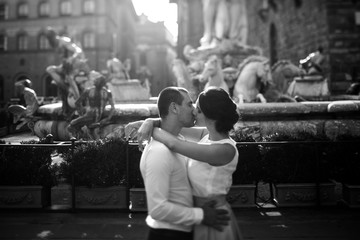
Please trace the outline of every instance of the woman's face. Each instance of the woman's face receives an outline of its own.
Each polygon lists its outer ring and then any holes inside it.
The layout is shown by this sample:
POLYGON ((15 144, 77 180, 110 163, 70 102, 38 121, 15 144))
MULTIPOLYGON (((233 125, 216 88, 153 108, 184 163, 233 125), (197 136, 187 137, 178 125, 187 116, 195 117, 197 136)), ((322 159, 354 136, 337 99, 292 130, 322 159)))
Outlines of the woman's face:
POLYGON ((201 110, 199 103, 199 100, 197 100, 195 106, 196 104, 196 111, 195 109, 196 117, 195 115, 196 119, 196 125, 199 126, 205 126, 205 116, 201 110))

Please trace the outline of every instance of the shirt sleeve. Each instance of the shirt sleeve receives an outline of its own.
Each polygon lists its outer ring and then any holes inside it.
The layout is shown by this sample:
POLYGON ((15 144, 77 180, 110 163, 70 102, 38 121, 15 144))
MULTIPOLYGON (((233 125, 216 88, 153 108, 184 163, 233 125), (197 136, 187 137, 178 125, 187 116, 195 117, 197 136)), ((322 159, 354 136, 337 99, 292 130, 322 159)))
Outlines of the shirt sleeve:
POLYGON ((149 215, 156 220, 178 224, 186 225, 188 226, 196 224, 200 224, 203 219, 203 210, 200 208, 194 208, 171 202, 169 200, 170 178, 173 165, 173 161, 178 161, 178 159, 174 159, 175 156, 167 149, 165 145, 161 144, 162 147, 156 148, 156 154, 153 149, 149 149, 146 159, 145 176, 145 185, 147 197, 149 215))

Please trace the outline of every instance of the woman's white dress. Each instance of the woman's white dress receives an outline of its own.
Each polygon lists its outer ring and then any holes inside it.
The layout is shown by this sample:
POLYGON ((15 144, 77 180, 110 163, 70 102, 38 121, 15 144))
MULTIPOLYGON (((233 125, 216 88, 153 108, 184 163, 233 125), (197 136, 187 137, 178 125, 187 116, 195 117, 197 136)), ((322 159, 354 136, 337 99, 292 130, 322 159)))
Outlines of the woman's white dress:
POLYGON ((188 163, 188 174, 190 182, 192 186, 196 206, 200 206, 205 202, 212 199, 218 200, 217 208, 227 209, 231 214, 231 220, 228 226, 221 232, 204 225, 196 225, 194 232, 194 240, 233 240, 242 239, 235 216, 234 215, 229 204, 225 200, 226 195, 229 191, 232 184, 232 175, 236 168, 238 160, 238 153, 235 142, 231 139, 225 139, 218 141, 212 141, 208 139, 209 135, 207 135, 199 142, 206 143, 228 143, 234 146, 236 153, 233 159, 227 164, 223 166, 212 166, 207 163, 202 162, 190 159, 188 163))

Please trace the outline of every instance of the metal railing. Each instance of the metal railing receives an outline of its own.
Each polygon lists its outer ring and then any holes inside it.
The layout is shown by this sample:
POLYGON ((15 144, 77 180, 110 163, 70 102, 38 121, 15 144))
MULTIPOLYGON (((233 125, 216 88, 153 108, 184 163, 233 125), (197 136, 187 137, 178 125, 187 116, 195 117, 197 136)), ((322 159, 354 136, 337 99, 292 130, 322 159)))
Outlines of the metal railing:
MULTIPOLYGON (((360 146, 360 140, 354 140, 350 141, 287 141, 265 142, 237 142, 237 146, 256 146, 259 148, 274 147, 296 145, 307 145, 313 148, 315 155, 314 160, 315 170, 317 174, 315 182, 317 191, 316 194, 317 206, 321 206, 320 193, 320 176, 320 172, 322 167, 320 155, 321 147, 325 145, 334 145, 343 144, 356 146, 360 146)), ((69 149, 73 153, 77 145, 81 144, 85 144, 88 142, 80 141, 76 141, 76 139, 72 139, 71 141, 56 142, 47 144, 0 144, 0 149, 10 147, 37 148, 50 148, 57 149, 62 148, 69 149)), ((126 160, 126 174, 125 178, 127 190, 126 202, 129 203, 130 202, 129 195, 129 190, 131 186, 131 181, 130 176, 133 169, 130 169, 129 146, 136 146, 139 144, 136 142, 126 142, 126 160)), ((76 193, 74 169, 72 169, 71 190, 72 201, 71 204, 71 211, 76 212, 76 193)), ((266 202, 274 202, 273 187, 273 182, 269 181, 270 195, 269 199, 260 199, 266 202)), ((259 197, 255 191, 255 200, 259 197)), ((256 182, 256 190, 259 183, 260 182, 256 182)), ((241 159, 241 156, 238 157, 241 159)))

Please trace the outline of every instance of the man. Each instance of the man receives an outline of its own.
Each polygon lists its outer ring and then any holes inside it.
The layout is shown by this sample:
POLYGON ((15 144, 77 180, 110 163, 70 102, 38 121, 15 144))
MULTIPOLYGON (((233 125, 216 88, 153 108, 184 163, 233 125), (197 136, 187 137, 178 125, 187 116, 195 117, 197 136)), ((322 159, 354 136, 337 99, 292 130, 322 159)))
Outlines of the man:
POLYGON ((57 66, 51 65, 46 70, 51 76, 55 82, 59 89, 62 101, 63 114, 67 115, 70 111, 68 101, 68 97, 72 98, 76 101, 80 97, 80 93, 77 85, 74 79, 74 77, 80 70, 84 70, 87 74, 89 71, 84 54, 81 48, 76 44, 68 37, 63 36, 59 36, 51 27, 46 30, 46 35, 48 39, 50 45, 59 53, 61 58, 63 59, 61 64, 57 66))
POLYGON ((93 71, 89 74, 94 80, 94 86, 85 90, 84 92, 76 102, 76 107, 80 115, 81 116, 71 121, 68 127, 68 130, 71 136, 76 135, 82 132, 81 129, 84 125, 91 129, 90 130, 90 137, 97 139, 99 138, 94 131, 96 127, 101 127, 108 124, 115 110, 114 104, 111 92, 105 88, 106 80, 104 76, 97 72, 93 71), (103 119, 103 113, 107 104, 109 103, 111 107, 109 115, 103 119), (87 102, 85 106, 83 106, 83 102, 87 102))
MULTIPOLYGON (((229 218, 226 211, 212 208, 213 203, 209 203, 200 208, 194 208, 193 204, 191 188, 187 175, 187 159, 183 156, 170 151, 165 145, 152 139, 146 146, 142 155, 140 163, 140 168, 142 176, 144 180, 148 207, 148 215, 145 221, 149 227, 148 240, 158 240, 167 239, 178 240, 192 239, 192 225, 201 223, 215 228, 221 230, 222 226, 227 225, 229 218)), ((176 136, 182 137, 179 134, 183 127, 193 127, 195 119, 194 113, 195 109, 189 95, 187 89, 172 87, 167 87, 159 95, 158 102, 158 106, 161 128, 176 136)))

